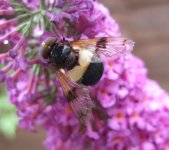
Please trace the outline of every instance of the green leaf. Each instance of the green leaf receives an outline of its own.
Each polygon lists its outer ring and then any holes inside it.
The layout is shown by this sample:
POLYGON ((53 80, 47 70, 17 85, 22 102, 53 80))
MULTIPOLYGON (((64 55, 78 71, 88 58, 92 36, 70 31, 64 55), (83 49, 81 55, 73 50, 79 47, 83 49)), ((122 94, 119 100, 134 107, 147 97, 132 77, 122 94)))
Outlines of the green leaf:
POLYGON ((8 99, 7 94, 4 89, 4 85, 2 84, 0 84, 0 132, 4 134, 6 137, 10 139, 15 137, 15 132, 17 127, 18 121, 18 119, 16 115, 16 111, 15 107, 11 104, 9 103, 8 99))
POLYGON ((2 132, 6 137, 10 139, 15 137, 17 125, 18 124, 18 120, 14 112, 12 113, 11 113, 4 115, 0 117, 0 132, 2 132))
POLYGON ((40 3, 40 8, 42 9, 46 9, 46 7, 45 0, 41 0, 40 3))
POLYGON ((3 69, 4 65, 0 65, 0 70, 3 69))
POLYGON ((23 14, 29 12, 29 9, 26 8, 23 3, 12 2, 12 6, 15 11, 17 15, 23 14))

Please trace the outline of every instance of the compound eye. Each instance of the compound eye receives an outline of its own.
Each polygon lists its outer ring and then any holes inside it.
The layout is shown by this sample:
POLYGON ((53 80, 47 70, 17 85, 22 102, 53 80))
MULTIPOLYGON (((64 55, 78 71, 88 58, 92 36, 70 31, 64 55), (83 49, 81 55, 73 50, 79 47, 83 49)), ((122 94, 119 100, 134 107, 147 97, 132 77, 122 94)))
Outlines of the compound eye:
POLYGON ((52 37, 51 37, 47 39, 43 42, 42 42, 41 46, 39 50, 40 56, 44 59, 48 59, 50 55, 51 49, 51 48, 57 40, 56 38, 52 37))

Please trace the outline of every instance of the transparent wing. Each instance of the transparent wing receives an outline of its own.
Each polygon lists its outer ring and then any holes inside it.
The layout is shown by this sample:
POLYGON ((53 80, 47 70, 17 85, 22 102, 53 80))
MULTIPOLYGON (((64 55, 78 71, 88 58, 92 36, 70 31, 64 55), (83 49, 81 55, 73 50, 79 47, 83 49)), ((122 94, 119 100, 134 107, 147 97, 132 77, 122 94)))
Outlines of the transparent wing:
POLYGON ((102 54, 108 57, 117 57, 128 53, 132 51, 134 44, 134 42, 125 38, 119 37, 121 38, 109 37, 101 37, 103 38, 86 39, 79 40, 70 42, 71 47, 72 46, 75 51, 82 50, 88 50, 92 52, 97 54, 98 55, 102 54))
POLYGON ((90 118, 91 118, 92 114, 92 102, 88 92, 88 89, 82 85, 80 85, 72 81, 66 75, 62 70, 58 71, 57 72, 57 76, 61 86, 68 101, 75 115, 79 121, 82 125, 86 126, 87 123, 90 118))

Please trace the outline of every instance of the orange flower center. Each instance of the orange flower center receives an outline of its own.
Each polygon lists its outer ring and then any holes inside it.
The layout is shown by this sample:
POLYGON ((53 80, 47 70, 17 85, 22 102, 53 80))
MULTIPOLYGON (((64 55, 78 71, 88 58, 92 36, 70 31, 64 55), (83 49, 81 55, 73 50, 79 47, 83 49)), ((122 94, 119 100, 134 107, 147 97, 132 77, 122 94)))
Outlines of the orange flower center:
POLYGON ((117 116, 118 119, 122 119, 123 117, 124 116, 120 113, 118 113, 117 116))
POLYGON ((112 67, 113 65, 114 64, 110 61, 109 63, 108 61, 109 66, 112 67))
POLYGON ((118 142, 122 139, 120 137, 116 137, 114 138, 113 139, 114 142, 118 142))
POLYGON ((105 90, 103 89, 100 90, 100 91, 103 96, 105 94, 105 90))
POLYGON ((137 117, 138 119, 138 114, 134 113, 133 112, 132 117, 136 119, 137 117))
POLYGON ((65 111, 67 111, 65 112, 69 114, 72 113, 72 111, 70 107, 67 107, 65 111))

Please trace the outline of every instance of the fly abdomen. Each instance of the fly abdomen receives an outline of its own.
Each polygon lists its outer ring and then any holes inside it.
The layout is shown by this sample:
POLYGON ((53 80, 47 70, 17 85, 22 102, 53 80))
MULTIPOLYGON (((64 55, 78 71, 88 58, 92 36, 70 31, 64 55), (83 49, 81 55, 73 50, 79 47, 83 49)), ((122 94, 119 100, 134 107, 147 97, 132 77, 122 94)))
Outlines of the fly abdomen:
POLYGON ((102 76, 104 69, 103 64, 97 56, 93 56, 92 59, 92 60, 87 69, 82 77, 79 82, 82 83, 82 84, 87 86, 96 84, 100 79, 102 76))

